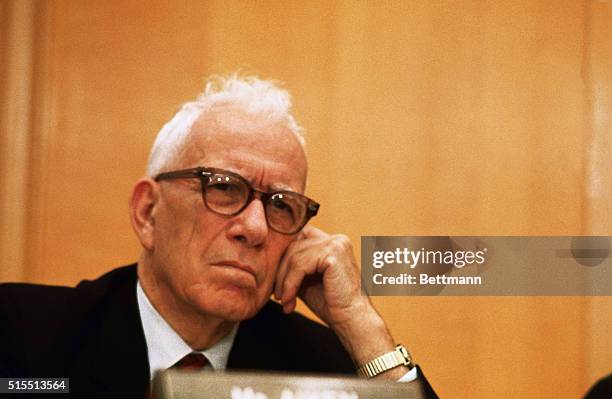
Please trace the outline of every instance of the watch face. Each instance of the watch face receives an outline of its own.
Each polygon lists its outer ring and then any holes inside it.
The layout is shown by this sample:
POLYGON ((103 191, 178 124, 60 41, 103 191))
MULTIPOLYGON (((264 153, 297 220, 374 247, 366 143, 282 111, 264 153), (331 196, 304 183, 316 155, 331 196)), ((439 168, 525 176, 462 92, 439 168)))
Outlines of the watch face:
POLYGON ((404 358, 405 364, 408 365, 411 363, 411 358, 409 353, 407 349, 402 345, 398 345, 396 349, 397 350, 399 351, 404 358))

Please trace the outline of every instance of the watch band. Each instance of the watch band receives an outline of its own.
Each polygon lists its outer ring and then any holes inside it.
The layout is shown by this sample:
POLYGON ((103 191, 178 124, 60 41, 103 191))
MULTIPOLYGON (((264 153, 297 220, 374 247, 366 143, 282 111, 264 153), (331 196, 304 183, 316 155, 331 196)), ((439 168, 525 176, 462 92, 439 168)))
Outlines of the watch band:
POLYGON ((404 365, 411 369, 414 367, 411 356, 408 351, 403 345, 400 344, 396 346, 394 351, 386 353, 378 357, 359 366, 357 370, 359 375, 369 378, 373 377, 398 366, 404 365))

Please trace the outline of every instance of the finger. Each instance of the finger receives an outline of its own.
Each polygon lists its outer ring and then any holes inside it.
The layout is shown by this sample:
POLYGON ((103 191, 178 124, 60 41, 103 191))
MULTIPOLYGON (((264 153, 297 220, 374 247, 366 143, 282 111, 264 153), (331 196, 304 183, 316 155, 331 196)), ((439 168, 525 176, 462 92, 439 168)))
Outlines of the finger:
POLYGON ((297 254, 306 251, 311 250, 312 247, 321 243, 321 239, 305 239, 293 241, 288 247, 280 261, 277 271, 275 281, 274 296, 278 299, 282 298, 283 292, 283 284, 293 257, 297 254))
POLYGON ((329 237, 330 235, 322 230, 313 226, 309 225, 307 225, 302 229, 301 234, 306 238, 325 237, 329 237))
POLYGON ((290 244, 281 258, 279 265, 277 269, 275 279, 274 294, 276 299, 280 300, 282 296, 282 283, 285 277, 290 259, 296 250, 297 244, 297 239, 290 244))
POLYGON ((294 311, 296 307, 297 303, 297 298, 294 298, 293 300, 289 302, 282 305, 283 307, 283 312, 286 314, 288 314, 294 311))
POLYGON ((325 249, 317 245, 313 245, 307 249, 292 254, 286 266, 287 270, 285 277, 281 284, 282 289, 281 300, 283 304, 294 300, 298 295, 303 282, 306 277, 318 273, 322 275, 330 265, 334 263, 334 257, 329 255, 325 249))
POLYGON ((311 240, 316 239, 320 242, 330 237, 330 235, 313 226, 305 226, 298 234, 293 242, 289 246, 280 261, 276 276, 274 288, 274 297, 278 300, 283 296, 283 283, 288 269, 288 265, 293 254, 315 244, 311 240))
POLYGON ((306 275, 310 274, 308 270, 303 269, 299 269, 294 267, 289 272, 283 282, 283 287, 281 299, 281 304, 285 305, 289 305, 296 300, 299 289, 306 275))
POLYGON ((303 241, 303 236, 301 230, 296 236, 293 241, 289 244, 285 251, 282 255, 279 261, 279 264, 276 271, 274 287, 274 295, 275 299, 279 300, 282 295, 282 283, 286 270, 287 261, 298 242, 303 241))
POLYGON ((274 295, 275 299, 280 300, 282 296, 282 282, 286 273, 287 265, 288 261, 292 254, 294 245, 298 241, 296 240, 291 242, 285 251, 282 255, 277 268, 275 277, 274 288, 274 295))
POLYGON ((280 281, 279 285, 281 289, 280 297, 283 304, 291 301, 297 296, 302 283, 306 276, 316 273, 319 261, 318 258, 321 254, 322 247, 319 240, 308 240, 308 242, 303 243, 301 248, 295 249, 289 255, 285 261, 284 270, 284 276, 280 281))

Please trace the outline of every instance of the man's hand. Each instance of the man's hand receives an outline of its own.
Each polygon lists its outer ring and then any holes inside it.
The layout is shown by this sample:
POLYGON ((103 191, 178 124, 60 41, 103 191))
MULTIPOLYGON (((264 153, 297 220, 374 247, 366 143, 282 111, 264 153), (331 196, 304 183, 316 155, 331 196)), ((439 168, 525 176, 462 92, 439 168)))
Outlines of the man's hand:
MULTIPOLYGON (((345 235, 331 235, 311 226, 306 226, 293 243, 289 246, 280 263, 275 283, 275 297, 281 301, 285 313, 291 313, 295 308, 298 295, 308 305, 311 310, 334 330, 358 366, 380 355, 394 350, 395 344, 384 322, 375 310, 367 296, 360 294, 360 272, 356 262, 350 240, 345 235)), ((382 374, 381 378, 398 379, 409 370, 402 366, 382 374)))
POLYGON ((280 263, 275 286, 275 296, 282 302, 284 313, 291 313, 295 308, 298 294, 310 308, 316 314, 330 326, 348 321, 351 317, 356 316, 355 312, 364 302, 368 302, 367 297, 360 296, 359 270, 354 257, 352 246, 348 237, 341 235, 331 235, 311 226, 306 226, 293 243, 289 246, 280 263))

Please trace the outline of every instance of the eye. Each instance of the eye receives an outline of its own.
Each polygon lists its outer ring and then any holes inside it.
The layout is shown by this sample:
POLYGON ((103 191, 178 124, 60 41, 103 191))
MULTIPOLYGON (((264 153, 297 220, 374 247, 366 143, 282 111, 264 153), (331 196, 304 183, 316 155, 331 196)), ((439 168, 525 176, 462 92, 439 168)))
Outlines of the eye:
POLYGON ((271 213, 275 214, 277 218, 281 218, 286 221, 290 223, 295 222, 296 218, 296 205, 294 200, 288 195, 279 193, 274 195, 271 199, 270 203, 271 207, 271 213))
POLYGON ((242 182, 230 176, 218 174, 210 177, 207 185, 205 189, 206 199, 207 205, 217 211, 223 213, 230 213, 235 211, 235 207, 242 206, 248 195, 248 189, 242 182))
POLYGON ((209 185, 209 187, 215 189, 215 190, 224 191, 226 192, 231 190, 236 189, 235 185, 230 184, 226 183, 219 183, 215 184, 209 185))
POLYGON ((275 208, 279 210, 284 211, 291 213, 292 211, 292 209, 290 205, 279 198, 275 198, 272 203, 272 204, 275 208))
POLYGON ((241 193, 242 189, 241 184, 233 179, 227 176, 221 176, 217 175, 212 177, 211 178, 208 185, 208 189, 212 190, 229 195, 241 193))
POLYGON ((272 195, 269 199, 267 203, 266 213, 270 226, 276 230, 282 232, 293 233, 302 223, 306 214, 306 204, 298 194, 289 192, 279 192, 272 195))

